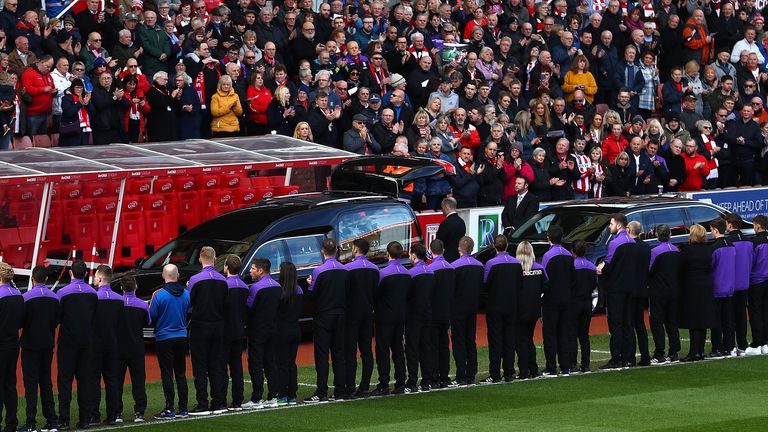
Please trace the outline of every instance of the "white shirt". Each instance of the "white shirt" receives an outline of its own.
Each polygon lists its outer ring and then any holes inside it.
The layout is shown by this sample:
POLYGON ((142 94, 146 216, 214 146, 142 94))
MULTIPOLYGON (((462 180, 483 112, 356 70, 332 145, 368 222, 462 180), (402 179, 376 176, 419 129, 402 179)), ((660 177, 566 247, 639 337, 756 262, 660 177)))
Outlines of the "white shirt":
POLYGON ((740 58, 740 53, 743 51, 748 51, 757 55, 758 60, 758 64, 762 64, 766 61, 755 42, 749 43, 746 39, 742 39, 735 44, 733 49, 731 55, 730 59, 731 63, 737 63, 740 58))

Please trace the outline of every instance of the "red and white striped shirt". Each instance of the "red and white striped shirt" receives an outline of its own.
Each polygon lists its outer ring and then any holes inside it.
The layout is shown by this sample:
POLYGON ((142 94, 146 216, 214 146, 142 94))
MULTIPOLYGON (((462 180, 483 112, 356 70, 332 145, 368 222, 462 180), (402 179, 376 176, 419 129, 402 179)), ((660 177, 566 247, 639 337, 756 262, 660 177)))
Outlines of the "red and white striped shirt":
POLYGON ((580 175, 580 179, 573 180, 572 185, 573 190, 580 193, 586 194, 590 191, 591 181, 591 174, 589 170, 591 163, 589 156, 582 154, 572 154, 576 161, 576 165, 580 175))
POLYGON ((604 176, 604 170, 601 164, 595 162, 593 165, 595 169, 593 176, 593 182, 592 189, 594 198, 602 198, 604 193, 603 183, 602 181, 598 181, 595 179, 599 176, 604 176))

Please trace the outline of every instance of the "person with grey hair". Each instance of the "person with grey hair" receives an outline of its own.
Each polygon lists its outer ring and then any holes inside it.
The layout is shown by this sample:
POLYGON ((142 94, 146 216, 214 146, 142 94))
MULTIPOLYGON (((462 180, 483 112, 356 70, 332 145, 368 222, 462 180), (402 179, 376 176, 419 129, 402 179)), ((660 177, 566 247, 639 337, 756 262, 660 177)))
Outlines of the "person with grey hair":
MULTIPOLYGON (((171 55, 171 47, 168 42, 168 38, 161 27, 157 26, 157 14, 152 11, 144 11, 144 22, 138 28, 137 35, 144 50, 143 65, 144 73, 148 75, 154 75, 156 71, 161 71, 167 69, 166 59, 171 55)), ((155 110, 153 105, 153 112, 155 110)))
POLYGON ((153 76, 153 86, 146 92, 146 100, 152 109, 147 116, 147 126, 146 126, 148 141, 152 142, 157 141, 171 141, 177 139, 177 110, 175 109, 176 97, 181 93, 181 89, 176 88, 172 91, 167 90, 168 82, 168 73, 163 71, 156 71, 153 76))
POLYGON ((455 198, 451 197, 447 197, 442 200, 441 206, 441 210, 445 218, 439 225, 435 238, 442 241, 444 245, 444 249, 443 256, 448 262, 452 262, 459 258, 459 241, 466 233, 466 224, 456 212, 458 204, 455 198))
POLYGON ((114 143, 122 142, 125 136, 124 119, 124 112, 129 108, 129 103, 128 99, 124 97, 125 93, 123 90, 113 85, 113 76, 107 71, 103 71, 98 77, 98 82, 93 85, 93 90, 91 93, 91 103, 93 111, 90 121, 92 132, 92 143, 96 145, 103 145, 114 143))
POLYGON ((165 409, 153 417, 162 420, 172 420, 178 416, 183 418, 188 416, 188 388, 186 376, 187 332, 187 315, 191 304, 189 291, 178 282, 179 276, 178 268, 172 264, 168 264, 163 267, 162 276, 164 283, 163 287, 154 293, 150 302, 149 313, 154 326, 155 344, 165 400, 165 409), (175 409, 174 377, 178 395, 178 410, 175 409))
POLYGON ((309 94, 310 104, 314 102, 318 93, 323 92, 328 93, 328 108, 332 110, 337 106, 341 107, 342 103, 340 98, 334 90, 331 71, 326 70, 321 70, 316 73, 313 81, 316 86, 315 90, 309 94))
POLYGON ((198 94, 192 86, 192 79, 184 72, 176 72, 174 79, 174 88, 180 90, 180 95, 178 99, 177 119, 178 121, 178 139, 193 139, 200 138, 200 116, 201 102, 198 94))
POLYGON ((549 171, 546 164, 546 152, 542 147, 538 147, 533 150, 531 159, 526 162, 532 170, 534 175, 534 179, 529 185, 529 191, 539 198, 539 202, 549 201, 551 196, 550 188, 551 182, 549 171))
POLYGON ((134 43, 132 32, 127 29, 123 29, 118 32, 118 41, 112 49, 112 56, 117 62, 117 69, 123 69, 126 65, 127 60, 131 58, 138 59, 143 52, 143 48, 134 43))

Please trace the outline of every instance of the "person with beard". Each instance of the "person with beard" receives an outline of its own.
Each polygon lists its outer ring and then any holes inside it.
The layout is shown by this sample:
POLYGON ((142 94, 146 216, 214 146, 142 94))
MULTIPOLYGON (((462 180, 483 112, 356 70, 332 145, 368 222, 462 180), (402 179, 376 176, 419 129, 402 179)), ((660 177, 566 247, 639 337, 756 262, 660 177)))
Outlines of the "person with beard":
POLYGON ((679 188, 680 191, 697 191, 701 190, 704 179, 709 175, 710 169, 707 165, 707 161, 705 157, 697 153, 698 146, 692 138, 685 142, 685 152, 683 156, 685 163, 685 167, 686 175, 684 183, 679 188))
POLYGON ((610 31, 606 30, 600 34, 600 43, 596 45, 592 48, 592 54, 597 58, 598 80, 606 84, 602 86, 601 91, 596 96, 596 103, 608 103, 611 99, 611 95, 615 93, 618 89, 615 85, 615 78, 619 72, 619 60, 616 47, 613 43, 613 35, 610 31))
POLYGON ((739 118, 729 121, 726 126, 727 132, 723 135, 724 141, 728 143, 731 150, 732 161, 735 176, 738 176, 738 185, 752 185, 754 181, 755 165, 755 155, 762 147, 763 139, 760 127, 753 119, 753 108, 749 105, 745 105, 741 108, 739 118))
POLYGON ((466 122, 467 115, 465 110, 462 108, 457 108, 453 114, 453 121, 451 122, 450 129, 460 141, 462 147, 468 147, 475 154, 475 158, 480 159, 477 150, 481 143, 481 140, 477 130, 474 126, 466 122))
POLYGON ((456 200, 458 208, 472 208, 477 206, 478 193, 480 186, 478 176, 483 174, 485 168, 485 164, 478 164, 473 161, 473 156, 472 149, 463 146, 459 152, 459 157, 454 165, 456 169, 456 176, 449 176, 449 180, 453 188, 453 196, 456 200))
POLYGON ((638 116, 638 110, 632 103, 632 98, 630 90, 624 87, 622 87, 618 90, 616 99, 611 109, 619 114, 621 123, 625 126, 631 126, 633 117, 638 116))
MULTIPOLYGON (((321 40, 315 36, 315 26, 313 22, 306 21, 302 25, 301 34, 297 35, 288 45, 288 52, 292 53, 291 59, 290 70, 297 69, 301 60, 305 60, 312 61, 317 55, 317 53, 325 47, 321 40)), ((269 40, 268 38, 263 40, 269 40)))
POLYGON ((336 121, 341 117, 341 106, 337 105, 333 110, 328 107, 328 103, 329 95, 324 91, 318 91, 315 98, 316 106, 308 112, 307 120, 311 127, 316 142, 321 142, 332 147, 338 147, 339 143, 339 133, 336 121))
POLYGON ((505 179, 506 181, 506 172, 503 167, 503 157, 497 154, 498 144, 492 141, 485 145, 483 157, 477 164, 484 167, 477 177, 479 186, 478 197, 478 206, 495 206, 500 205, 505 179))
POLYGON ((669 179, 664 189, 669 192, 673 192, 677 191, 679 186, 683 184, 686 176, 685 161, 682 155, 683 145, 680 139, 674 138, 670 144, 668 150, 662 153, 668 172, 669 179))
MULTIPOLYGON (((484 120, 484 107, 476 107, 469 110, 469 124, 474 127, 482 143, 488 140, 491 134, 491 126, 484 120)), ((501 141, 496 143, 500 145, 499 149, 508 149, 509 145, 508 138, 505 146, 501 146, 501 141)))

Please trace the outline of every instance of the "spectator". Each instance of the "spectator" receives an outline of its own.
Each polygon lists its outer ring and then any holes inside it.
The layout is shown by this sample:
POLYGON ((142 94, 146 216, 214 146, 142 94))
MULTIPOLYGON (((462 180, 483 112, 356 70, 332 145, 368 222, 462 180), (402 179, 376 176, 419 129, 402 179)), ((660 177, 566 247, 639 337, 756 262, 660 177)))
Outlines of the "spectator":
POLYGON ((549 171, 546 164, 546 151, 539 146, 533 150, 531 159, 526 162, 533 173, 533 180, 529 185, 529 190, 538 197, 540 202, 551 201, 551 194, 550 189, 552 185, 556 185, 559 180, 561 182, 560 186, 564 185, 564 181, 550 178, 549 171))
POLYGON ((122 79, 122 87, 125 93, 125 97, 129 102, 127 110, 125 111, 123 128, 126 132, 126 138, 129 143, 145 142, 146 116, 150 111, 150 107, 146 101, 145 92, 139 87, 137 78, 129 74, 122 79))
MULTIPOLYGON (((118 32, 118 40, 113 49, 112 55, 116 61, 116 65, 118 69, 124 68, 128 59, 139 59, 143 52, 143 48, 133 42, 131 31, 127 29, 123 29, 118 32)), ((127 14, 126 20, 136 18, 134 14, 127 14)))
POLYGON ((157 24, 157 14, 153 11, 144 11, 144 23, 139 28, 137 33, 144 51, 143 55, 144 73, 150 76, 154 76, 156 72, 166 70, 166 61, 171 54, 171 48, 166 35, 163 31, 157 24))
POLYGON ((30 66, 37 62, 37 57, 34 52, 30 51, 28 38, 24 36, 16 36, 14 43, 15 48, 8 56, 8 64, 10 71, 19 76, 30 66))
POLYGON ((26 110, 27 118, 27 135, 32 136, 46 133, 48 125, 48 117, 52 110, 53 97, 58 91, 55 87, 50 71, 53 66, 53 58, 49 55, 44 55, 37 62, 26 69, 21 76, 21 84, 32 99, 31 103, 27 104, 26 110))
POLYGON ((669 145, 669 149, 662 155, 668 168, 669 176, 669 183, 665 186, 665 190, 675 192, 682 185, 685 179, 686 175, 685 159, 682 155, 683 145, 681 139, 674 138, 669 145))
POLYGON ((686 142, 690 137, 690 133, 682 127, 682 123, 680 121, 680 114, 677 112, 670 112, 665 115, 666 123, 664 127, 665 141, 668 143, 672 141, 672 139, 677 138, 681 140, 681 142, 686 142))
POLYGON ((343 146, 345 150, 362 155, 371 154, 381 154, 381 147, 373 135, 369 131, 367 126, 368 118, 362 114, 357 114, 353 117, 352 128, 344 133, 343 140, 343 146))
POLYGON ((634 177, 630 189, 631 195, 640 195, 655 192, 648 186, 655 181, 654 174, 654 166, 647 153, 643 148, 643 140, 639 137, 633 137, 630 142, 628 150, 629 158, 629 168, 634 177))
POLYGON ((697 152, 697 144, 693 139, 689 139, 685 144, 685 151, 683 159, 685 163, 685 172, 686 176, 685 180, 678 189, 681 191, 697 191, 702 189, 704 179, 709 174, 710 170, 707 164, 707 160, 697 152))
POLYGON ((198 94, 191 85, 192 79, 184 72, 178 72, 175 76, 175 89, 181 90, 177 95, 177 106, 179 107, 177 116, 178 122, 178 139, 191 139, 200 138, 199 128, 201 103, 198 94))
POLYGON ((100 59, 104 62, 99 64, 105 64, 111 69, 116 67, 118 61, 111 58, 109 53, 103 46, 103 40, 101 34, 94 32, 89 34, 86 49, 81 52, 81 58, 84 62, 86 67, 86 73, 91 74, 97 65, 97 59, 100 59))
POLYGON ((263 135, 269 132, 268 125, 267 109, 272 99, 272 95, 269 89, 264 86, 264 76, 260 73, 256 73, 251 76, 251 84, 248 88, 247 93, 248 108, 246 116, 246 121, 249 135, 263 135))
POLYGON ((733 168, 738 179, 738 185, 742 186, 745 185, 750 186, 754 184, 755 166, 755 156, 763 147, 763 140, 759 125, 753 119, 753 108, 749 105, 745 105, 741 108, 739 117, 728 122, 724 139, 730 146, 732 152, 733 168))
MULTIPOLYGON (((213 137, 224 137, 237 136, 239 131, 239 123, 238 118, 243 112, 243 108, 240 103, 240 99, 232 87, 232 78, 228 75, 223 75, 219 80, 216 93, 213 97, 211 103, 211 110, 212 118, 211 129, 213 137)), ((174 99, 177 96, 173 95, 174 99)))
POLYGON ((619 196, 626 197, 630 196, 631 190, 635 177, 629 166, 629 157, 626 151, 622 151, 616 156, 615 163, 609 166, 605 182, 607 189, 607 196, 619 196))
POLYGON ((169 79, 166 72, 160 71, 153 74, 153 85, 147 93, 146 97, 151 109, 147 119, 147 131, 148 141, 171 141, 176 139, 177 135, 177 112, 174 108, 176 105, 176 97, 180 94, 182 90, 177 88, 171 91, 167 89, 169 79))
POLYGON ((627 148, 628 144, 622 133, 622 124, 615 124, 611 126, 611 134, 604 139, 601 146, 603 158, 609 161, 615 160, 618 155, 627 148))
POLYGON ((683 44, 686 49, 686 60, 695 60, 700 64, 705 64, 710 60, 709 55, 710 45, 713 39, 707 31, 705 24, 704 10, 697 9, 692 12, 691 17, 687 20, 682 32, 684 40, 683 44))
POLYGON ((458 161, 454 164, 456 168, 456 175, 449 178, 453 187, 453 196, 457 202, 458 208, 469 208, 477 206, 477 199, 480 186, 477 176, 485 171, 485 165, 476 164, 473 160, 473 155, 470 148, 464 147, 459 152, 458 161))
POLYGON ((562 87, 565 96, 565 100, 569 102, 574 99, 574 93, 577 89, 582 91, 585 99, 591 104, 594 100, 598 87, 591 73, 588 59, 583 55, 577 55, 574 59, 571 68, 566 73, 563 79, 564 83, 562 87))
POLYGON ((112 75, 108 72, 102 72, 98 77, 98 83, 95 85, 91 94, 91 105, 93 106, 91 126, 93 130, 92 137, 93 144, 98 145, 103 145, 122 142, 125 135, 125 131, 123 127, 124 112, 128 109, 129 103, 128 99, 124 97, 125 93, 123 89, 113 85, 113 80, 112 75))
POLYGON ((64 146, 73 146, 86 145, 90 143, 90 137, 92 130, 90 116, 95 114, 93 106, 90 102, 92 97, 90 93, 85 93, 84 86, 82 80, 74 79, 70 88, 63 97, 61 103, 61 123, 59 145, 64 146))
POLYGON ((530 112, 524 110, 517 113, 514 119, 514 125, 512 131, 512 133, 515 139, 520 141, 522 145, 522 157, 526 160, 531 158, 533 149, 537 147, 541 141, 541 138, 537 136, 536 130, 532 126, 530 118, 531 117, 530 112))
POLYGON ((291 125, 295 122, 296 110, 290 102, 291 95, 288 87, 284 86, 280 86, 275 89, 273 98, 267 108, 268 125, 268 129, 272 130, 281 135, 290 136, 292 131, 291 125))

